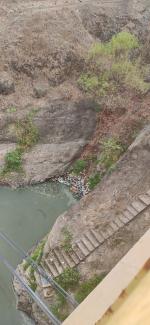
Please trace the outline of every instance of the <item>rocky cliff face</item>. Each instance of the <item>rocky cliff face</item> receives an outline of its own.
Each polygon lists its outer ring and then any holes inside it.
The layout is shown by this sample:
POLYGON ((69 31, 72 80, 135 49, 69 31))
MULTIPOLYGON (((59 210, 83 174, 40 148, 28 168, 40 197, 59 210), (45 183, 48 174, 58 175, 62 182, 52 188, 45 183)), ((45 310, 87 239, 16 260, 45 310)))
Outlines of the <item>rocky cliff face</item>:
POLYGON ((50 1, 46 0, 42 1, 14 1, 7 0, 2 2, 0 10, 0 41, 1 45, 0 52, 1 59, 0 68, 0 167, 4 165, 4 155, 16 146, 16 121, 23 121, 28 115, 34 111, 33 123, 37 126, 39 135, 37 143, 23 155, 23 161, 24 175, 11 174, 5 182, 18 184, 42 181, 50 177, 64 172, 74 158, 78 156, 91 137, 95 129, 96 119, 92 103, 85 101, 77 86, 75 81, 84 64, 85 52, 96 39, 107 40, 115 33, 125 28, 136 33, 143 39, 147 37, 149 30, 149 21, 150 13, 148 1, 95 1, 78 1, 66 0, 50 1))

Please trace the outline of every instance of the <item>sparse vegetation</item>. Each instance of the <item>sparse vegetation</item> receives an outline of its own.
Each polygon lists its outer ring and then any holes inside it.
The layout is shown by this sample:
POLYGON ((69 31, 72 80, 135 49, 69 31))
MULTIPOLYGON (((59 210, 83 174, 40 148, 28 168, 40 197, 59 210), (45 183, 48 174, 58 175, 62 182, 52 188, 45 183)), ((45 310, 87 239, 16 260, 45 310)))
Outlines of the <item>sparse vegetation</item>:
POLYGON ((56 279, 56 280, 59 284, 60 286, 66 290, 75 288, 76 286, 79 282, 80 277, 79 273, 76 269, 66 268, 63 272, 63 273, 59 275, 56 279))
MULTIPOLYGON (((76 269, 66 268, 62 274, 58 276, 55 280, 59 283, 60 286, 66 290, 73 289, 75 289, 77 285, 79 282, 79 277, 80 279, 79 273, 76 269)), ((64 321, 67 317, 69 314, 68 305, 66 300, 62 295, 57 293, 56 298, 56 302, 51 305, 50 308, 51 310, 54 314, 59 320, 64 321)))
POLYGON ((63 240, 62 245, 63 249, 67 252, 70 252, 72 249, 72 243, 71 245, 72 239, 72 234, 66 229, 68 228, 65 228, 62 230, 63 234, 63 240))
MULTIPOLYGON (((37 285, 35 275, 35 271, 31 264, 30 260, 26 259, 28 260, 24 261, 23 266, 24 271, 27 271, 28 269, 28 279, 29 285, 33 291, 35 291, 37 287, 37 285)), ((33 252, 32 251, 31 258, 38 264, 40 264, 42 258, 44 246, 45 244, 45 240, 42 240, 38 245, 33 252)))
MULTIPOLYGON (((58 282, 65 290, 72 289, 75 294, 75 299, 80 303, 84 300, 97 285, 102 281, 105 276, 105 274, 97 275, 95 275, 90 279, 86 281, 79 284, 79 280, 80 280, 79 274, 76 270, 72 269, 66 269, 63 273, 63 274, 56 278, 58 282)), ((61 296, 63 295, 57 294, 56 298, 56 302, 50 307, 51 311, 55 314, 56 317, 62 321, 64 321, 68 316, 69 312, 68 307, 66 300, 61 296)))
MULTIPOLYGON (((5 157, 5 165, 3 169, 1 174, 4 175, 7 173, 14 171, 18 172, 22 170, 21 166, 22 164, 22 156, 25 150, 32 147, 38 140, 39 135, 37 127, 34 125, 33 121, 33 117, 35 113, 34 111, 29 114, 28 115, 24 121, 17 121, 16 125, 17 143, 17 148, 14 150, 7 153, 5 157)), ((12 110, 12 112, 14 111, 16 110, 12 110)))
POLYGON ((16 110, 16 107, 12 106, 13 107, 9 107, 7 110, 7 113, 12 113, 16 112, 17 108, 16 110))
POLYGON ((86 281, 81 284, 80 285, 77 291, 75 296, 76 300, 80 303, 91 293, 89 292, 92 292, 97 285, 102 281, 105 276, 105 274, 100 274, 102 275, 96 275, 94 276, 90 279, 86 281))
POLYGON ((34 270, 30 265, 29 270, 29 285, 31 289, 35 292, 37 287, 36 279, 34 274, 34 270))
POLYGON ((100 180, 101 182, 102 175, 100 173, 96 173, 95 175, 89 177, 88 184, 90 190, 94 189, 97 184, 99 184, 100 180))
POLYGON ((140 58, 135 58, 133 54, 134 50, 140 47, 138 40, 135 36, 128 32, 121 32, 116 35, 112 37, 110 41, 106 43, 97 43, 91 48, 87 62, 86 66, 86 70, 80 77, 78 81, 79 87, 85 91, 92 94, 97 96, 98 98, 102 98, 108 94, 115 93, 123 87, 129 88, 134 90, 138 93, 142 94, 146 92, 150 87, 144 80, 143 68, 141 63, 140 58))
MULTIPOLYGON (((32 251, 31 258, 38 264, 40 264, 42 258, 44 246, 45 246, 45 240, 42 240, 38 245, 33 252, 32 251)), ((23 268, 24 266, 24 270, 27 270, 30 265, 31 267, 31 262, 27 260, 24 263, 23 268)))
POLYGON ((36 144, 39 136, 37 127, 34 124, 32 118, 33 117, 29 115, 24 121, 18 121, 16 124, 17 137, 18 141, 18 145, 25 150, 31 147, 35 144, 36 144))
POLYGON ((124 149, 122 145, 120 144, 118 140, 114 138, 109 138, 111 139, 108 139, 102 143, 102 154, 101 152, 99 163, 107 170, 113 166, 117 161, 122 153, 123 153, 124 149))
POLYGON ((82 159, 78 160, 74 163, 74 164, 72 168, 72 172, 77 175, 78 175, 82 172, 84 171, 84 170, 87 166, 87 161, 85 160, 80 160, 82 159))
POLYGON ((89 55, 91 57, 93 57, 101 55, 108 56, 108 55, 115 56, 119 56, 123 55, 123 57, 128 55, 130 51, 136 48, 139 48, 140 46, 138 39, 132 34, 128 32, 124 31, 123 31, 119 33, 115 35, 114 35, 110 41, 106 43, 96 43, 91 49, 89 55))
POLYGON ((61 295, 59 294, 57 294, 56 301, 54 304, 52 304, 50 308, 52 312, 60 321, 64 321, 68 316, 67 305, 65 298, 61 295))

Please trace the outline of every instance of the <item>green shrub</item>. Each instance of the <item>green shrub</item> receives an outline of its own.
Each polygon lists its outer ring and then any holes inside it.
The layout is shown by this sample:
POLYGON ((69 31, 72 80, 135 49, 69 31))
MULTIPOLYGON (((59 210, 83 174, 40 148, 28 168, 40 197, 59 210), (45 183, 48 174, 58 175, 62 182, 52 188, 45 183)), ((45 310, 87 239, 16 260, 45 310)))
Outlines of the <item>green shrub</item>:
POLYGON ((79 273, 76 269, 66 268, 63 272, 63 273, 59 275, 56 279, 57 283, 63 288, 66 290, 76 287, 77 283, 78 284, 80 276, 79 277, 79 273))
POLYGON ((99 184, 99 183, 101 180, 102 176, 98 173, 97 173, 94 175, 89 177, 88 184, 90 190, 94 189, 97 184, 99 184))
POLYGON ((84 74, 82 75, 81 76, 78 81, 79 86, 85 90, 86 92, 91 91, 94 89, 94 90, 99 86, 99 82, 98 77, 93 75, 84 74))
POLYGON ((119 33, 115 35, 114 35, 110 41, 105 43, 98 43, 94 44, 89 53, 91 58, 92 57, 98 56, 121 55, 121 54, 125 55, 127 54, 132 50, 139 47, 140 46, 137 38, 132 34, 128 32, 124 31, 123 31, 119 33))
POLYGON ((4 174, 6 172, 17 171, 21 169, 22 159, 22 153, 20 149, 16 148, 16 149, 12 151, 7 153, 5 157, 5 165, 3 171, 4 174))
POLYGON ((98 43, 94 44, 89 53, 89 57, 87 61, 86 68, 86 72, 82 74, 78 81, 79 86, 82 90, 91 94, 98 100, 107 95, 114 94, 123 86, 132 89, 141 94, 145 93, 150 89, 150 85, 144 82, 144 75, 143 70, 146 68, 142 67, 140 58, 133 60, 133 50, 140 47, 138 40, 134 35, 128 32, 124 31, 113 36, 109 42, 103 43, 98 43))
POLYGON ((133 49, 137 48, 139 47, 139 43, 137 38, 132 34, 126 31, 123 31, 119 33, 115 35, 114 35, 109 43, 110 50, 112 54, 118 54, 123 53, 121 52, 127 53, 133 49))
POLYGON ((79 78, 78 82, 79 86, 86 92, 90 92, 100 96, 104 96, 107 91, 109 87, 108 78, 107 79, 107 74, 102 74, 101 76, 97 76, 85 74, 84 74, 79 78))
POLYGON ((107 169, 108 169, 113 165, 116 163, 119 158, 121 154, 124 150, 121 144, 115 138, 111 138, 105 141, 104 141, 102 145, 103 149, 99 162, 107 169))
POLYGON ((75 296, 76 300, 80 303, 91 293, 98 284, 102 281, 105 276, 104 274, 100 275, 96 275, 92 278, 82 283, 77 291, 76 295, 75 296))
POLYGON ((77 175, 84 171, 84 170, 87 166, 87 161, 83 160, 77 160, 74 164, 72 168, 72 172, 76 174, 77 175))
POLYGON ((127 87, 132 88, 138 91, 139 92, 143 93, 149 89, 150 87, 146 82, 144 82, 142 71, 140 67, 137 63, 133 63, 129 61, 125 60, 127 61, 120 61, 112 65, 110 73, 110 77, 114 79, 119 85, 123 84, 127 87))

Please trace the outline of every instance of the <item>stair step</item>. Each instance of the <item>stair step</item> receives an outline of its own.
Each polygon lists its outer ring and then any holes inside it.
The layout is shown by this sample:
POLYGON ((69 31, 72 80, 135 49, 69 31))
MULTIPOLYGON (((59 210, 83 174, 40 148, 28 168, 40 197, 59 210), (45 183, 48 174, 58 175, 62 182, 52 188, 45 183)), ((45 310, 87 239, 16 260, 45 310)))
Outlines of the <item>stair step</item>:
POLYGON ((86 257, 89 253, 88 249, 87 249, 84 244, 81 240, 77 242, 77 244, 80 249, 84 255, 86 257))
POLYGON ((132 206, 140 213, 142 211, 146 208, 146 205, 140 201, 134 201, 133 203, 132 201, 132 206))
POLYGON ((85 257, 85 256, 80 249, 75 243, 73 246, 73 251, 75 252, 81 262, 85 257))
MULTIPOLYGON (((133 216, 134 217, 138 214, 137 211, 138 210, 136 210, 130 205, 126 207, 128 208, 127 209, 133 216)), ((131 219, 130 218, 130 220, 131 220, 131 219)))
POLYGON ((147 195, 141 195, 140 194, 139 199, 143 202, 145 203, 143 204, 150 205, 150 197, 147 195))
POLYGON ((53 277, 57 277, 59 274, 55 267, 54 263, 50 261, 46 260, 45 263, 48 269, 49 271, 50 269, 50 273, 51 273, 53 277))
POLYGON ((97 248, 99 246, 99 242, 98 241, 94 236, 90 230, 88 231, 87 231, 85 235, 95 248, 97 248))
POLYGON ((127 222, 128 224, 129 219, 127 218, 128 217, 122 214, 121 213, 118 217, 120 221, 121 220, 124 224, 124 226, 127 222))
POLYGON ((68 256, 69 254, 70 258, 72 258, 72 259, 76 265, 77 265, 80 261, 78 257, 73 250, 69 252, 68 251, 68 256))
POLYGON ((95 247, 94 247, 88 239, 84 236, 82 237, 82 241, 89 251, 93 251, 95 247))
POLYGON ((125 210, 124 209, 123 214, 128 220, 128 222, 132 220, 134 216, 129 210, 125 210))
POLYGON ((119 228, 117 224, 116 226, 116 222, 115 224, 113 220, 110 224, 110 226, 113 230, 115 233, 119 228))
POLYGON ((114 233, 114 231, 110 225, 106 227, 108 228, 106 230, 108 233, 109 237, 113 235, 114 233))
POLYGON ((105 238, 103 239, 108 239, 114 232, 112 228, 108 226, 106 227, 108 228, 104 228, 106 229, 102 231, 102 230, 100 231, 101 235, 105 238))
POLYGON ((109 234, 106 228, 105 230, 101 230, 100 233, 100 234, 104 239, 108 239, 109 238, 109 234))
POLYGON ((62 254, 65 261, 67 265, 67 267, 71 267, 71 268, 75 266, 75 263, 69 255, 63 250, 62 249, 62 254))
POLYGON ((55 267, 59 274, 63 272, 63 267, 62 266, 55 255, 53 253, 52 255, 53 262, 55 266, 55 267))
POLYGON ((60 250, 58 249, 60 248, 55 248, 54 251, 53 251, 57 258, 60 264, 61 264, 63 269, 65 269, 67 266, 67 264, 62 255, 60 250))
MULTIPOLYGON (((51 286, 51 284, 47 281, 45 277, 44 277, 40 274, 37 273, 37 275, 39 278, 41 286, 44 288, 51 286)), ((51 275, 50 270, 48 273, 44 267, 39 266, 38 269, 42 271, 40 272, 45 271, 46 275, 50 278, 52 278, 52 273, 51 275)))
POLYGON ((116 218, 112 221, 116 222, 114 223, 117 224, 117 225, 120 229, 124 224, 119 218, 116 218))
POLYGON ((92 234, 93 234, 96 239, 100 244, 104 242, 104 238, 99 234, 101 233, 99 233, 93 229, 91 229, 92 234))

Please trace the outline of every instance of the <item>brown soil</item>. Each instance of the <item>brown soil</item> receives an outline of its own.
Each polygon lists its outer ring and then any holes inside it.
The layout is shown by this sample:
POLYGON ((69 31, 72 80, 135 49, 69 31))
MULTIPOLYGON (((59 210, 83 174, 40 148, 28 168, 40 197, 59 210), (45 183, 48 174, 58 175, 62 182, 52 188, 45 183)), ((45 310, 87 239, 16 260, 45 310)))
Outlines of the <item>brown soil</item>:
MULTIPOLYGON (((100 113, 97 114, 97 126, 95 131, 93 137, 89 143, 85 148, 82 154, 82 158, 85 159, 89 157, 96 156, 100 154, 101 149, 101 145, 105 139, 110 138, 115 138, 119 140, 126 149, 130 145, 145 125, 149 124, 150 120, 150 93, 144 96, 138 96, 128 91, 126 91, 120 95, 125 98, 123 107, 117 107, 111 105, 112 107, 108 106, 106 102, 100 113)), ((91 173, 92 168, 91 164, 88 172, 87 170, 87 174, 91 173)))

